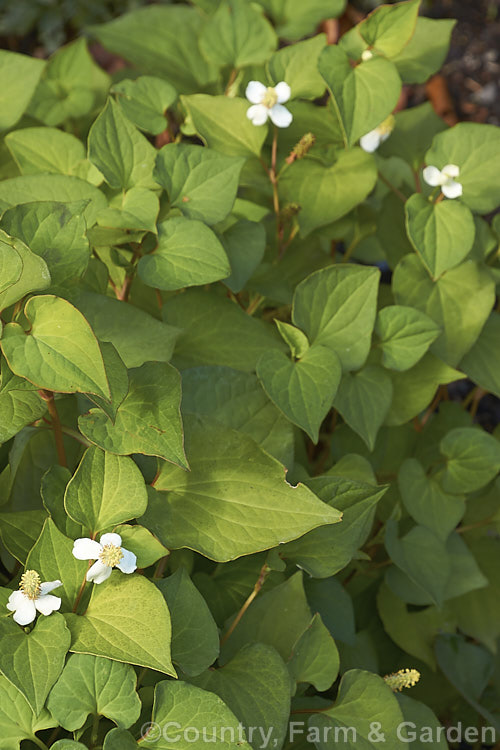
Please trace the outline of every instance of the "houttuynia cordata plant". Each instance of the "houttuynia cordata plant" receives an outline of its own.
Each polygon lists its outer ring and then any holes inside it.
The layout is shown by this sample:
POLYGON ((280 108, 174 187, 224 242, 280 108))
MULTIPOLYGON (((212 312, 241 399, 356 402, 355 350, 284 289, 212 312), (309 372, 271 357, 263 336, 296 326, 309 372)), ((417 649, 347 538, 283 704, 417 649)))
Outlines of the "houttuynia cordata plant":
POLYGON ((106 750, 216 748, 227 750, 312 750, 445 747, 464 741, 475 747, 495 745, 500 735, 500 660, 495 656, 500 634, 500 435, 484 405, 500 395, 499 235, 500 133, 494 126, 466 122, 449 128, 427 104, 398 110, 403 85, 422 84, 439 69, 446 55, 453 22, 419 17, 419 0, 381 6, 333 43, 326 20, 344 13, 344 0, 195 0, 146 6, 99 26, 44 60, 6 51, 0 53, 2 147, 0 163, 0 537, 0 749, 106 750), (88 38, 124 61, 112 78, 93 61, 88 38))

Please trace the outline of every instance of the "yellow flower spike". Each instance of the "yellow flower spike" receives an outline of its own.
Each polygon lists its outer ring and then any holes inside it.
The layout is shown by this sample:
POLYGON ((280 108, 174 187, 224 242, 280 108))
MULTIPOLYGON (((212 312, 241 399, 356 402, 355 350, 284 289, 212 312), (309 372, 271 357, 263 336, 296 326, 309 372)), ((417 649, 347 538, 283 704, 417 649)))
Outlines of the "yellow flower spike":
POLYGON ((415 669, 410 669, 406 668, 385 676, 383 679, 394 692, 400 691, 404 688, 409 688, 414 686, 420 679, 420 673, 415 669))
POLYGON ((39 574, 33 570, 26 570, 21 577, 19 588, 28 599, 33 600, 37 599, 40 595, 41 591, 41 580, 39 574))

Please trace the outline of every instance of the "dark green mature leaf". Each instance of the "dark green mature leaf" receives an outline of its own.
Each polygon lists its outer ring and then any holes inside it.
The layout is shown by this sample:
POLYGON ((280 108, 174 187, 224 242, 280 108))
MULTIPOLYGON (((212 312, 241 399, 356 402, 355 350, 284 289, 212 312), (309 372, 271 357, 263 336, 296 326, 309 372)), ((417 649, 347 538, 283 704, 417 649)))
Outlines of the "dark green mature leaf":
POLYGON ((2 92, 0 96, 0 131, 11 129, 21 117, 28 105, 37 85, 46 63, 43 61, 27 55, 18 54, 12 51, 0 50, 0 75, 2 79, 2 92))
POLYGON ((202 742, 214 742, 219 750, 250 750, 245 738, 244 728, 234 714, 217 695, 184 682, 162 681, 156 685, 152 719, 153 726, 150 734, 146 737, 148 745, 156 750, 169 750, 174 742, 180 750, 186 750, 192 746, 191 738, 194 732, 205 738, 202 742))
POLYGON ((253 737, 249 734, 248 738, 257 749, 266 738, 272 747, 281 748, 286 734, 290 709, 290 680, 285 664, 274 648, 263 643, 254 643, 243 647, 223 668, 208 671, 190 681, 195 685, 218 695, 242 723, 244 727, 254 727, 253 737))
POLYGON ((494 303, 494 282, 488 270, 476 262, 469 260, 452 269, 435 282, 432 281, 422 264, 416 256, 405 256, 395 269, 392 284, 396 303, 413 306, 425 313, 444 331, 431 346, 431 351, 453 367, 458 363, 475 342, 489 315, 494 303))
POLYGON ((200 367, 182 371, 182 412, 186 413, 210 416, 228 427, 247 434, 267 452, 276 458, 287 467, 291 467, 293 460, 293 429, 290 423, 266 396, 255 375, 241 372, 224 367, 200 367))
POLYGON ((20 239, 35 253, 45 260, 50 273, 51 280, 53 285, 68 283, 82 276, 87 268, 90 257, 89 241, 86 237, 86 223, 83 217, 84 203, 75 211, 71 205, 45 201, 36 203, 20 205, 7 210, 2 217, 1 226, 10 234, 20 239))
MULTIPOLYGON (((139 187, 132 187, 127 192, 119 193, 110 200, 109 207, 101 211, 97 217, 97 222, 100 227, 150 231, 156 234, 156 220, 159 210, 159 201, 157 195, 151 190, 139 187)), ((94 242, 95 232, 99 230, 95 227, 91 235, 94 242)), ((128 235, 127 239, 133 240, 132 236, 128 235)))
POLYGON ((422 357, 439 334, 440 329, 434 321, 425 314, 414 308, 401 305, 389 305, 378 312, 375 331, 380 339, 380 346, 382 350, 382 361, 385 367, 398 371, 406 371, 415 365, 422 357))
POLYGON ((310 683, 319 691, 324 691, 329 689, 337 677, 339 666, 339 657, 337 648, 331 635, 323 623, 320 614, 315 614, 310 624, 294 645, 288 667, 291 675, 297 683, 310 683))
POLYGON ((50 691, 63 669, 66 654, 70 646, 71 637, 63 616, 53 612, 50 617, 42 617, 38 619, 34 628, 28 635, 10 619, 0 619, 0 636, 2 640, 2 648, 0 656, 0 671, 24 696, 37 716, 40 714, 50 691))
POLYGON ((285 203, 297 203, 301 209, 297 218, 299 223, 301 236, 305 237, 318 228, 330 224, 345 215, 364 200, 374 188, 377 178, 375 163, 372 156, 360 149, 355 148, 345 152, 340 152, 334 165, 328 166, 311 158, 306 158, 295 162, 283 175, 279 183, 280 195, 285 203))
POLYGON ((416 522, 430 529, 444 541, 458 524, 465 512, 465 498, 463 494, 451 494, 444 491, 437 479, 426 475, 422 466, 416 459, 408 458, 403 463, 398 475, 398 485, 405 507, 416 522))
POLYGON ((349 750, 356 747, 359 739, 363 739, 363 746, 366 750, 377 747, 381 734, 373 731, 374 718, 379 725, 379 732, 385 735, 384 745, 391 750, 398 750, 401 746, 398 731, 404 736, 403 717, 396 698, 381 677, 370 672, 355 669, 345 673, 341 681, 335 705, 330 709, 314 714, 309 723, 310 729, 317 728, 321 739, 317 743, 320 750, 336 747, 335 735, 349 750), (325 730, 329 726, 331 731, 325 735, 325 730))
POLYGON ((254 156, 259 156, 267 133, 267 126, 256 127, 245 115, 251 103, 240 98, 231 98, 224 96, 212 96, 200 94, 180 98, 193 123, 196 132, 209 147, 228 155, 245 157, 254 156))
POLYGON ((126 728, 130 726, 138 719, 141 707, 141 703, 136 692, 136 676, 132 666, 89 654, 73 654, 69 658, 49 697, 48 706, 49 710, 63 728, 72 731, 82 728, 90 713, 93 717, 104 716, 115 722, 118 726, 126 728))
POLYGON ((240 292, 244 287, 262 260, 265 252, 266 236, 263 225, 242 218, 226 230, 221 238, 225 250, 231 266, 231 274, 224 281, 225 285, 234 293, 240 292))
POLYGON ((447 458, 446 469, 442 480, 443 488, 449 492, 470 492, 481 488, 497 475, 500 468, 500 442, 488 433, 475 427, 452 429, 442 440, 440 444, 441 453, 447 458))
POLYGON ((257 365, 257 374, 268 396, 289 419, 307 432, 314 443, 318 442, 319 430, 322 422, 330 408, 341 378, 341 364, 336 354, 320 344, 315 344, 299 359, 293 362, 281 351, 270 351, 263 355, 257 365))
POLYGON ((396 697, 405 721, 409 723, 406 728, 408 739, 411 740, 411 746, 413 750, 426 750, 428 742, 428 738, 432 738, 432 746, 441 750, 445 750, 449 747, 443 731, 443 727, 431 709, 423 703, 417 701, 405 694, 397 693, 396 697))
POLYGON ((500 202, 500 188, 496 179, 500 165, 500 134, 497 128, 491 125, 481 125, 474 123, 460 123, 454 127, 436 136, 430 149, 426 155, 426 163, 442 169, 446 164, 454 164, 460 168, 459 181, 463 186, 463 195, 459 199, 474 211, 485 213, 495 210, 500 202))
POLYGON ((231 212, 236 196, 240 172, 244 162, 243 158, 227 156, 200 146, 181 144, 168 144, 161 149, 156 157, 155 178, 166 189, 171 206, 180 209, 187 218, 197 219, 211 225, 221 221, 231 212))
POLYGON ((328 18, 341 16, 346 6, 345 0, 309 0, 307 7, 299 0, 259 0, 259 2, 266 10, 273 19, 277 27, 278 35, 283 38, 292 40, 299 39, 314 32, 319 23, 328 18))
POLYGON ((192 290, 166 301, 163 307, 163 316, 166 323, 183 329, 176 345, 174 364, 181 369, 203 365, 216 365, 229 367, 246 372, 255 371, 257 361, 264 352, 270 349, 284 349, 284 345, 275 331, 263 322, 245 314, 238 305, 212 292, 207 293, 200 290, 192 290))
POLYGON ((147 508, 147 491, 142 474, 132 459, 125 456, 118 456, 90 446, 86 451, 76 472, 67 486, 64 501, 66 511, 70 517, 89 531, 93 539, 99 531, 142 515, 147 508))
POLYGON ((223 0, 213 15, 208 21, 200 36, 200 48, 205 57, 212 63, 218 66, 230 66, 238 69, 246 66, 263 64, 270 58, 277 45, 277 38, 273 28, 260 10, 243 0, 223 0))
POLYGON ((79 291, 74 300, 74 304, 88 320, 100 341, 111 342, 118 352, 125 365, 129 368, 139 367, 149 361, 168 362, 172 356, 176 339, 179 334, 179 329, 165 324, 133 305, 94 292, 79 291))
POLYGON ((180 377, 178 372, 168 364, 157 362, 148 362, 141 367, 129 371, 129 390, 124 400, 118 409, 113 423, 102 411, 93 409, 87 414, 79 418, 79 428, 86 438, 104 450, 121 455, 140 453, 159 457, 187 468, 183 444, 183 432, 180 411, 180 377))
POLYGON ((136 10, 107 23, 92 28, 92 32, 107 49, 133 63, 140 71, 167 79, 180 92, 190 93, 198 90, 217 78, 217 69, 206 61, 200 53, 198 42, 199 35, 204 25, 204 20, 196 9, 183 6, 152 6, 136 10))
POLYGON ((408 200, 405 205, 408 236, 433 278, 438 278, 446 271, 456 266, 463 261, 471 249, 474 241, 475 231, 473 216, 467 207, 458 202, 449 200, 436 203, 431 203, 418 192, 408 200))
POLYGON ((24 311, 32 326, 28 336, 18 323, 10 323, 4 329, 1 340, 2 350, 13 372, 18 375, 27 379, 38 387, 58 392, 75 393, 92 393, 109 399, 110 393, 109 386, 100 350, 94 334, 88 323, 78 310, 65 300, 51 295, 44 295, 31 298, 26 304, 24 311))
POLYGON ((20 563, 24 565, 29 552, 34 545, 40 534, 47 516, 45 510, 28 510, 24 511, 7 513, 0 513, 0 536, 6 548, 20 563))
MULTIPOLYGON (((423 162, 426 151, 430 148, 434 136, 446 129, 446 124, 435 112, 430 101, 420 105, 395 113, 395 127, 388 140, 380 146, 380 153, 384 156, 397 156, 408 162, 414 170, 418 170, 423 162)), ((428 19, 418 19, 418 21, 428 19)))
POLYGON ((40 492, 44 506, 59 531, 67 537, 75 539, 84 536, 84 530, 81 525, 76 523, 68 516, 64 507, 64 496, 67 484, 71 478, 71 473, 67 468, 56 465, 52 465, 41 478, 40 492))
POLYGON ((140 575, 126 575, 114 570, 112 576, 106 581, 93 587, 91 599, 85 615, 67 614, 65 619, 72 634, 71 652, 105 657, 116 661, 148 667, 172 676, 176 676, 170 657, 171 627, 169 611, 163 597, 151 581, 140 575))
POLYGON ((126 190, 135 187, 154 188, 156 184, 152 177, 155 155, 154 149, 144 136, 140 133, 136 129, 125 116, 120 107, 110 98, 105 107, 91 128, 89 135, 89 159, 102 173, 106 181, 112 188, 126 190))
POLYGON ((293 323, 306 333, 311 343, 320 344, 335 351, 340 359, 344 370, 357 370, 363 365, 368 355, 376 313, 376 299, 380 273, 375 267, 367 268, 350 265, 328 267, 310 275, 297 287, 294 297, 292 316, 293 323))
POLYGON ((493 311, 483 327, 479 337, 460 363, 460 369, 470 378, 484 389, 493 393, 500 399, 500 353, 497 345, 500 338, 500 314, 493 311))
POLYGON ((2 267, 5 273, 0 282, 0 310, 4 309, 21 299, 27 294, 31 292, 44 290, 50 285, 51 281, 50 273, 45 261, 32 252, 22 241, 10 238, 5 232, 1 231, 0 236, 0 251, 3 262, 2 267))
POLYGON ((333 405, 339 412, 347 424, 363 439, 369 450, 373 452, 378 431, 384 422, 391 404, 392 396, 392 384, 389 376, 379 365, 367 365, 354 374, 348 372, 344 374, 337 392, 333 400, 333 405))
POLYGON ((0 749, 5 750, 19 750, 21 741, 26 740, 38 740, 34 734, 39 731, 56 726, 56 722, 44 708, 37 717, 23 695, 4 677, 0 675, 0 749))
POLYGON ((209 558, 224 562, 246 554, 251 554, 293 539, 320 525, 336 523, 340 517, 338 511, 322 502, 303 485, 291 486, 286 482, 284 469, 277 461, 262 451, 251 438, 214 422, 200 419, 189 421, 186 449, 191 471, 187 472, 164 464, 155 484, 156 492, 150 495, 148 510, 140 521, 148 527, 170 548, 188 547, 200 552, 209 558))
POLYGON ((36 391, 19 390, 15 388, 11 388, 7 385, 0 389, 0 444, 5 442, 17 434, 23 427, 36 421, 44 415, 46 411, 46 403, 41 399, 36 391))
MULTIPOLYGON (((134 750, 139 747, 132 734, 125 729, 123 729, 116 727, 107 733, 104 739, 103 750, 134 750)), ((61 750, 65 750, 62 747, 61 750)), ((72 750, 69 747, 68 750, 72 750)))
POLYGON ((401 80, 395 67, 390 61, 381 57, 375 57, 354 67, 351 66, 348 56, 340 46, 331 45, 325 48, 320 55, 318 65, 321 74, 325 80, 333 98, 338 119, 340 123, 346 148, 351 147, 359 138, 377 127, 391 114, 397 103, 401 89, 401 80))
POLYGON ((172 618, 172 662, 181 669, 183 673, 192 677, 200 674, 214 663, 219 654, 219 633, 216 624, 204 599, 192 582, 185 569, 181 566, 174 574, 165 579, 154 581, 165 598, 172 618))
MULTIPOLYGON (((245 644, 256 641, 272 646, 286 663, 291 656, 294 644, 310 624, 311 614, 304 592, 302 576, 302 572, 297 572, 284 582, 267 592, 260 595, 245 612, 238 624, 222 648, 220 661, 224 665, 236 655, 245 644), (283 612, 289 613, 285 618, 283 612)), ((226 629, 230 627, 233 617, 226 624, 226 629)))
POLYGON ((71 611, 75 600, 88 567, 87 563, 76 559, 72 554, 73 542, 58 529, 53 520, 49 518, 45 522, 43 529, 36 543, 29 553, 26 563, 26 569, 33 569, 37 571, 43 581, 62 580, 62 586, 56 590, 57 596, 62 598, 62 609, 71 611))
POLYGON ((173 105, 177 97, 175 89, 168 83, 160 78, 149 76, 140 76, 134 80, 125 79, 113 85, 111 92, 118 95, 117 99, 127 118, 139 128, 154 135, 162 133, 167 128, 166 110, 173 105))
POLYGON ((213 231, 201 221, 180 217, 175 217, 161 223, 158 228, 158 245, 152 253, 143 256, 139 261, 138 270, 141 279, 149 286, 170 291, 192 286, 199 286, 217 281, 227 277, 231 270, 227 256, 222 245, 213 231))
POLYGON ((316 529, 288 544, 279 551, 281 556, 299 566, 314 577, 323 578, 334 575, 348 564, 366 540, 370 532, 377 505, 387 488, 374 486, 342 477, 326 475, 308 480, 308 485, 320 498, 341 510, 343 515, 341 524, 316 529))

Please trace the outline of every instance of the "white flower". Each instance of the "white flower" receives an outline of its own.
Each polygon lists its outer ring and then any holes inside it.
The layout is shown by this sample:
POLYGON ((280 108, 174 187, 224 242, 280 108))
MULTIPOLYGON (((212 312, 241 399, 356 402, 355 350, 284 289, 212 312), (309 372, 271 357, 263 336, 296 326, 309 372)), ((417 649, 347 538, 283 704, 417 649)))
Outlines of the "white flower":
POLYGON ((433 187, 440 186, 443 194, 449 199, 453 199, 462 195, 463 191, 462 184, 454 179, 459 176, 460 172, 459 166, 453 164, 445 165, 441 171, 436 166, 427 166, 423 171, 423 177, 426 183, 433 187))
POLYGON ((13 618, 15 622, 22 626, 28 625, 35 620, 37 611, 46 616, 50 615, 54 611, 59 609, 61 605, 61 598, 49 594, 50 591, 62 585, 61 581, 57 580, 50 582, 41 583, 39 574, 33 570, 28 570, 21 576, 19 590, 12 593, 8 600, 7 609, 14 612, 13 618))
POLYGON ((97 560, 87 572, 86 579, 97 584, 104 582, 111 574, 112 568, 116 567, 124 573, 133 573, 136 569, 137 558, 135 554, 121 547, 122 540, 119 534, 113 533, 105 533, 100 537, 100 542, 87 538, 80 538, 75 540, 72 552, 75 557, 80 560, 97 560))
POLYGON ((393 115, 391 115, 385 120, 375 129, 366 134, 360 138, 360 147, 367 152, 372 153, 377 150, 382 143, 391 135, 395 125, 395 119, 393 115))
POLYGON ((264 125, 269 117, 275 126, 283 128, 288 127, 291 123, 293 118, 288 109, 283 106, 283 103, 289 100, 291 95, 291 90, 289 85, 283 81, 279 83, 274 87, 267 87, 259 81, 250 81, 246 89, 246 98, 254 105, 248 108, 247 116, 255 126, 264 125))

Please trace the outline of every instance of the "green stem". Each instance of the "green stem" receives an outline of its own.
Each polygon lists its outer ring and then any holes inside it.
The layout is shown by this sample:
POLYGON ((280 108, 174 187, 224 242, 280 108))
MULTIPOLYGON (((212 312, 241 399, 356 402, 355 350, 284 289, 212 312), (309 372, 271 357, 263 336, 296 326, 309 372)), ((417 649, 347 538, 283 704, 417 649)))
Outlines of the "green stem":
POLYGON ((30 738, 32 742, 38 746, 42 750, 48 750, 48 746, 40 739, 35 735, 33 734, 31 738, 30 738))
POLYGON ((98 732, 100 719, 100 715, 96 714, 93 718, 93 722, 90 739, 90 746, 91 750, 96 746, 98 738, 98 732))
POLYGON ((378 174, 379 178, 394 194, 398 196, 405 204, 407 199, 403 192, 397 188, 379 171, 378 174))

